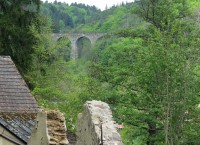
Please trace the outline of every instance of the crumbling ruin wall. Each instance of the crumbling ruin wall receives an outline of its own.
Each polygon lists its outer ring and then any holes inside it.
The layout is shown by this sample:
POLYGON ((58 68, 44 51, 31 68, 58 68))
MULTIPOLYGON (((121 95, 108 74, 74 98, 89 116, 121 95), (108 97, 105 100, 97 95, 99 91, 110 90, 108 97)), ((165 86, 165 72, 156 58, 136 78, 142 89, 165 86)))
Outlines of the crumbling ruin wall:
POLYGON ((60 112, 56 110, 48 110, 44 111, 39 112, 37 116, 37 122, 33 130, 29 142, 28 140, 28 145, 66 145, 69 143, 66 136, 66 131, 65 120, 64 115, 60 112))
POLYGON ((50 140, 49 145, 67 145, 69 143, 66 137, 66 130, 65 119, 64 115, 60 112, 55 110, 50 110, 52 111, 47 111, 47 123, 48 133, 50 137, 50 140))
POLYGON ((32 131, 31 136, 27 144, 30 145, 48 145, 49 143, 50 138, 48 134, 47 125, 47 116, 46 112, 42 111, 37 114, 37 118, 36 118, 37 120, 35 126, 32 131))
POLYGON ((77 124, 77 144, 75 145, 123 145, 121 138, 117 130, 115 123, 112 118, 112 113, 109 106, 105 103, 100 101, 87 101, 84 106, 84 110, 83 113, 79 114, 77 124))

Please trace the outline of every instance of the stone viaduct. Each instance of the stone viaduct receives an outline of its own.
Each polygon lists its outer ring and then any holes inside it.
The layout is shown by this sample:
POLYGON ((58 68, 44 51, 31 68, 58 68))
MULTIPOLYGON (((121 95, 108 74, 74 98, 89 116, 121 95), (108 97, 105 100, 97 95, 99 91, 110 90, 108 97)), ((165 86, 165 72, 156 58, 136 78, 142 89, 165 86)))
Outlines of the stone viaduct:
POLYGON ((103 37, 106 33, 83 33, 80 32, 76 33, 55 33, 54 32, 53 37, 56 41, 63 37, 64 37, 68 38, 71 42, 71 47, 72 45, 71 52, 71 56, 70 54, 71 59, 77 59, 78 57, 78 48, 77 43, 80 39, 84 37, 89 39, 91 43, 91 46, 95 46, 94 45, 99 38, 103 37))

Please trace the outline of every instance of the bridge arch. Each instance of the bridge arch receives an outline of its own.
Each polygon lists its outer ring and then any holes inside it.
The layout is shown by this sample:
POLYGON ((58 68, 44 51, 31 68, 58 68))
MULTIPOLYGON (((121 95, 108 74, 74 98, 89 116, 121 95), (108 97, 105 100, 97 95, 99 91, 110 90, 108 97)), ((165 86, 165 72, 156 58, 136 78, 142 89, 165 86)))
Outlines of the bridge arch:
POLYGON ((63 37, 67 37, 71 42, 71 47, 72 45, 71 52, 71 56, 70 54, 71 59, 77 59, 79 55, 78 54, 78 48, 77 44, 78 40, 84 37, 89 39, 91 43, 91 46, 94 46, 97 40, 105 35, 105 33, 74 33, 62 34, 57 33, 53 34, 54 39, 58 40, 59 38, 63 37))
POLYGON ((77 49, 77 53, 78 57, 77 58, 87 57, 93 45, 92 44, 91 40, 87 37, 83 36, 83 37, 78 38, 76 42, 77 49))

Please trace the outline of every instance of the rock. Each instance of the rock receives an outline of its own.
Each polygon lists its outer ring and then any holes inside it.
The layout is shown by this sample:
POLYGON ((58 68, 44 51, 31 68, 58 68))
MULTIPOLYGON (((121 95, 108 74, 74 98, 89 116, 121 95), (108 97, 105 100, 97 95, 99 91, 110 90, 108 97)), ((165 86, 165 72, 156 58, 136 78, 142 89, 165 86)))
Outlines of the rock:
POLYGON ((106 145, 123 145, 121 138, 118 132, 117 131, 116 125, 112 118, 112 113, 109 107, 106 103, 99 101, 89 101, 85 103, 84 107, 84 111, 79 116, 78 114, 77 129, 77 141, 76 145, 98 145, 103 139, 103 144, 106 145), (103 136, 100 135, 104 134, 103 135, 103 136))
POLYGON ((67 145, 69 143, 66 137, 66 131, 65 120, 64 115, 60 112, 56 110, 50 110, 52 111, 47 111, 47 123, 48 133, 50 137, 50 145, 67 145))

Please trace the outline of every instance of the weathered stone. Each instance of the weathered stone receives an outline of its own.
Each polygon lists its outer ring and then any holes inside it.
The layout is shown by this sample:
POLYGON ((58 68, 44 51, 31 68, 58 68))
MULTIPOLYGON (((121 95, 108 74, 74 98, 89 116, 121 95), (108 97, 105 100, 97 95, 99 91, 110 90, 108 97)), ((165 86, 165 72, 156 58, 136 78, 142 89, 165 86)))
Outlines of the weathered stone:
POLYGON ((52 111, 47 111, 47 123, 48 133, 50 137, 50 141, 49 145, 58 145, 62 144, 63 145, 67 145, 68 143, 68 141, 66 137, 66 131, 65 120, 64 115, 60 112, 56 110, 50 110, 52 111))
POLYGON ((67 145, 65 138, 64 140, 60 141, 59 145, 67 145))
POLYGON ((116 125, 112 118, 112 114, 108 105, 108 104, 105 103, 100 101, 89 101, 84 105, 84 109, 83 113, 78 115, 77 128, 77 144, 75 145, 98 145, 100 144, 102 139, 103 139, 103 144, 106 145, 123 145, 121 138, 118 132, 117 133, 116 125))
POLYGON ((121 138, 119 134, 117 133, 112 133, 112 136, 113 140, 120 141, 121 141, 121 138))

